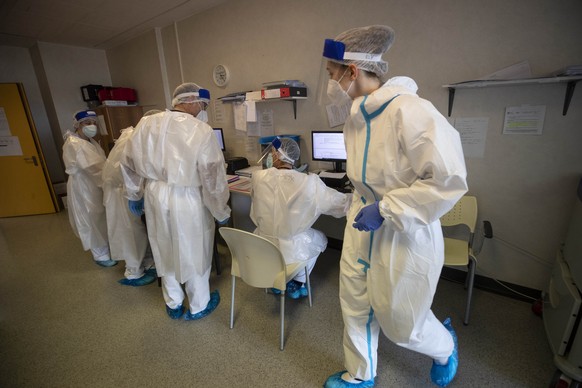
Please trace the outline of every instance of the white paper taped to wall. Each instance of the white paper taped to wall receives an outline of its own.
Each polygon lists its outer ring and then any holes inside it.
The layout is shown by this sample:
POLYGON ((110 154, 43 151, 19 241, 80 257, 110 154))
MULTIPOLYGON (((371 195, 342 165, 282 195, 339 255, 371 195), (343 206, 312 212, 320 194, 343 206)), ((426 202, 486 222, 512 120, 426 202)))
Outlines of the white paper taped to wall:
POLYGON ((0 156, 21 156, 23 155, 19 140, 17 136, 4 136, 0 138, 0 156))
POLYGON ((8 121, 3 107, 0 107, 0 136, 4 137, 12 135, 10 129, 8 121))

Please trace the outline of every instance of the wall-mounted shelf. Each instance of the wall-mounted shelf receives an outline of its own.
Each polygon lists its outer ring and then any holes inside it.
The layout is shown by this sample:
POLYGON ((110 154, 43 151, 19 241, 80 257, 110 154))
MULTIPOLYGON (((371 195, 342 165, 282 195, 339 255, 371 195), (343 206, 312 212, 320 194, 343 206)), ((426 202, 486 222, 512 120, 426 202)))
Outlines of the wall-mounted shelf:
POLYGON ((307 99, 307 88, 303 87, 285 87, 277 89, 269 89, 257 91, 232 93, 217 99, 225 103, 250 101, 254 101, 258 103, 264 102, 287 101, 291 101, 293 105, 294 118, 296 119, 297 115, 297 100, 302 100, 307 99), (247 98, 247 96, 252 96, 252 98, 247 98))
POLYGON ((448 116, 451 115, 456 89, 482 88, 486 87, 503 86, 513 86, 537 84, 543 84, 566 83, 566 91, 563 108, 563 115, 566 115, 573 95, 576 84, 578 81, 582 80, 582 75, 575 76, 553 77, 520 79, 514 80, 481 80, 461 82, 442 86, 449 89, 449 97, 448 116))

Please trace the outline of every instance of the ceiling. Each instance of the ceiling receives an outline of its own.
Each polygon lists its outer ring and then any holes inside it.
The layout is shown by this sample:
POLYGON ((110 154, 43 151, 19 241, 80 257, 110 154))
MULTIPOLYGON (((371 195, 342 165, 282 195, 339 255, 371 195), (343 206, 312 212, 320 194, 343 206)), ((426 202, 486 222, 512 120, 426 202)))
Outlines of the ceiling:
POLYGON ((0 0, 0 45, 31 47, 38 41, 90 48, 105 49, 114 47, 143 33, 156 27, 164 27, 190 16, 221 4, 227 0, 0 0))

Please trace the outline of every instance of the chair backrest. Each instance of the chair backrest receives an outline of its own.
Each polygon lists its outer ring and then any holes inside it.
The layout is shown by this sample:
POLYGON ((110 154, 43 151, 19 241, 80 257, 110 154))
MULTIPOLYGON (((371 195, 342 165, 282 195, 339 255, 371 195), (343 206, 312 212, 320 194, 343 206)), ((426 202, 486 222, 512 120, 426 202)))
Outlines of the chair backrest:
POLYGON ((226 227, 220 227, 219 231, 229 248, 232 258, 231 275, 240 277, 246 283, 251 286, 261 288, 269 288, 274 287, 280 289, 285 290, 286 280, 286 265, 283 257, 278 247, 268 240, 255 234, 237 229, 226 227))
POLYGON ((451 210, 440 218, 441 225, 446 227, 459 225, 463 224, 469 227, 471 234, 475 233, 478 211, 476 197, 466 195, 461 198, 454 206, 451 210))

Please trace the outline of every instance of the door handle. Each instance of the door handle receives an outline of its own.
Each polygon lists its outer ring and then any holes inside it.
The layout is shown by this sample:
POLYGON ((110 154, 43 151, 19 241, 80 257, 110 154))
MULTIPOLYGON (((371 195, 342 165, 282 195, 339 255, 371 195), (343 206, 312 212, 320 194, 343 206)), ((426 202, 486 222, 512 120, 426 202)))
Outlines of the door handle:
POLYGON ((36 156, 31 156, 33 157, 25 158, 23 159, 28 163, 32 162, 35 166, 38 166, 38 164, 36 156))

